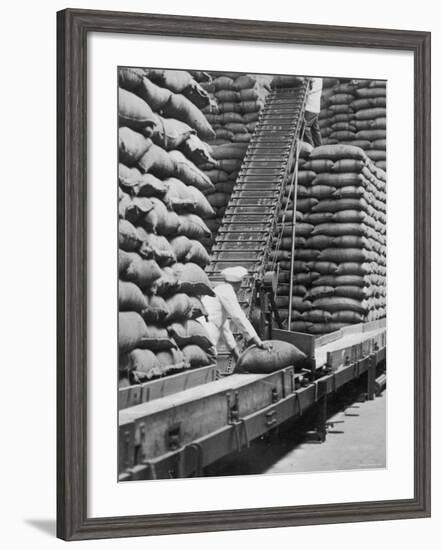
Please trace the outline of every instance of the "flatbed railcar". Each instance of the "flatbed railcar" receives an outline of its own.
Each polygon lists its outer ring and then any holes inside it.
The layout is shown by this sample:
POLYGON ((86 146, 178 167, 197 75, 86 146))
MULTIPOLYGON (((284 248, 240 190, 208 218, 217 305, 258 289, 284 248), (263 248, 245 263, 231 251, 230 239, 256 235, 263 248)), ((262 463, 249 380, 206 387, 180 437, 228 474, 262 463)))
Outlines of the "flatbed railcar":
POLYGON ((310 362, 310 369, 299 373, 291 366, 269 374, 235 374, 214 380, 214 368, 206 368, 204 378, 192 378, 187 372, 162 380, 163 397, 148 399, 154 393, 149 390, 157 385, 156 381, 146 383, 128 400, 127 395, 136 390, 127 388, 120 392, 125 403, 132 403, 128 408, 120 403, 119 436, 119 480, 125 480, 201 476, 206 466, 231 453, 248 447, 252 441, 288 420, 300 417, 315 404, 323 408, 323 419, 318 427, 321 437, 325 437, 326 407, 328 397, 350 382, 365 376, 367 400, 375 397, 377 374, 386 362, 386 330, 384 321, 348 327, 319 339, 305 334, 275 330, 275 338, 288 340, 307 352, 310 362), (197 384, 189 388, 189 382, 197 384))

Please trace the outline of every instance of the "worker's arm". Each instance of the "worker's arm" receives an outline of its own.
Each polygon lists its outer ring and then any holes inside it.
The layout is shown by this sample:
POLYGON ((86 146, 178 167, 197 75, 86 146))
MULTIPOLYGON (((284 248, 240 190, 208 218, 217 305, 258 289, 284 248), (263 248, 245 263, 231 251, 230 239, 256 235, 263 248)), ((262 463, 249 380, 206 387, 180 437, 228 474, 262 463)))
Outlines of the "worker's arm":
POLYGON ((239 357, 239 353, 236 340, 232 332, 230 327, 230 323, 228 319, 226 319, 221 327, 221 331, 225 342, 230 352, 234 355, 236 359, 239 357))
POLYGON ((221 331, 225 342, 230 351, 234 349, 236 346, 236 341, 234 336, 231 330, 229 321, 230 320, 226 319, 223 324, 221 328, 221 331))
MULTIPOLYGON (((223 307, 230 318, 241 331, 246 335, 248 340, 253 340, 258 346, 262 346, 262 342, 249 320, 247 318, 239 303, 235 293, 231 285, 226 284, 221 286, 223 288, 218 287, 217 291, 217 295, 223 307)), ((230 326, 228 329, 231 335, 230 326)))

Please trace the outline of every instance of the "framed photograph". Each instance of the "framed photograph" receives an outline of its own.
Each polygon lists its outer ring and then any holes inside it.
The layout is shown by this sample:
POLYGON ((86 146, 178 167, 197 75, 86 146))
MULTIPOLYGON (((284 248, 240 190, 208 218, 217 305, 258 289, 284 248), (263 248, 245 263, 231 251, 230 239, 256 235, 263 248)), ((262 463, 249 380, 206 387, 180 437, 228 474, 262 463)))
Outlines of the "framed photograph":
POLYGON ((66 9, 58 14, 58 204, 57 535, 72 540, 425 517, 430 513, 430 33, 423 32, 66 9))

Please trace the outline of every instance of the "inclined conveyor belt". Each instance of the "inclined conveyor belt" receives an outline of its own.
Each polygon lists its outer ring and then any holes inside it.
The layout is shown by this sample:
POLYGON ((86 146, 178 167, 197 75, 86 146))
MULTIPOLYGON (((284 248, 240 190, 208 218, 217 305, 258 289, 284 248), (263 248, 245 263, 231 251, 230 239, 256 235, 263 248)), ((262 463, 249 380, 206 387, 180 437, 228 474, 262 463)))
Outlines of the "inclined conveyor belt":
POLYGON ((248 268, 249 274, 244 280, 237 297, 246 314, 250 316, 255 297, 257 282, 263 279, 277 225, 278 216, 286 182, 289 175, 291 166, 296 157, 296 150, 303 121, 308 80, 297 87, 275 89, 268 96, 248 148, 224 216, 212 249, 211 262, 206 270, 210 279, 215 281, 220 279, 220 273, 225 267, 242 266, 248 268))

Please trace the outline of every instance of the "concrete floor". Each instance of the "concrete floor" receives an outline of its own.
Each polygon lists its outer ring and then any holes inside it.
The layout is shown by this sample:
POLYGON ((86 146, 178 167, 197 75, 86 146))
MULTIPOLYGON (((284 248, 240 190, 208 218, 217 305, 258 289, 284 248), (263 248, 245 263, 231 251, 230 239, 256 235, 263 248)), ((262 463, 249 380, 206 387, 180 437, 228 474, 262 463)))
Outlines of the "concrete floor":
POLYGON ((326 441, 321 444, 302 443, 296 447, 289 453, 267 469, 264 473, 301 472, 328 471, 376 468, 385 468, 386 464, 386 394, 384 393, 381 397, 361 403, 356 403, 345 411, 333 415, 328 421, 338 421, 328 432, 326 441))
POLYGON ((384 468, 386 464, 386 392, 372 401, 358 402, 358 391, 354 395, 336 400, 329 405, 330 414, 328 418, 329 422, 337 422, 329 429, 325 443, 309 442, 306 432, 314 427, 314 414, 305 415, 302 420, 276 431, 271 436, 264 437, 252 443, 249 449, 226 457, 208 468, 205 473, 206 476, 227 476, 238 475, 328 471, 377 468, 384 468))

